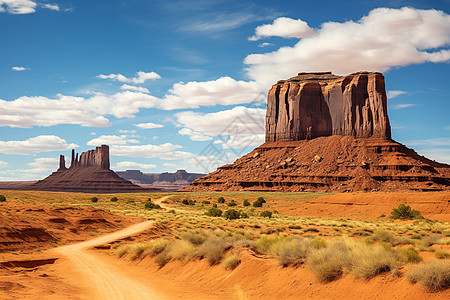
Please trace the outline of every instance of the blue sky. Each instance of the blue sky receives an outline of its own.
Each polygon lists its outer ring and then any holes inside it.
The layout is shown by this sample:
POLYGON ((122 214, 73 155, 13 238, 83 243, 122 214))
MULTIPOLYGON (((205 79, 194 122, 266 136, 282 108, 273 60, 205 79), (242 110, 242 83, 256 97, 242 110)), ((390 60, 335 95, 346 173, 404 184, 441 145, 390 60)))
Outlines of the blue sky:
POLYGON ((79 0, 73 1, 0 0, 0 176, 0 180, 28 180, 41 179, 56 169, 59 154, 69 155, 72 148, 81 153, 105 142, 111 146, 111 163, 114 170, 139 169, 145 172, 159 172, 183 169, 193 172, 208 172, 223 164, 232 162, 264 141, 265 96, 272 83, 306 71, 329 71, 343 75, 360 70, 381 71, 385 76, 390 120, 394 139, 435 160, 450 163, 450 78, 450 3, 446 0, 424 1, 282 1, 171 1, 135 0, 127 1, 79 0))

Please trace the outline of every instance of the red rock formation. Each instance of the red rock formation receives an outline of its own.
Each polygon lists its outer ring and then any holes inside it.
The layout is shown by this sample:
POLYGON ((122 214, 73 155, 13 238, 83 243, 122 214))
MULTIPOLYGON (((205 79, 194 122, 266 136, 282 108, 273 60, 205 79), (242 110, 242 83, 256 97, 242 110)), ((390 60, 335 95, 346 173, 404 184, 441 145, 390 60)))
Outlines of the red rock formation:
POLYGON ((72 149, 72 159, 70 169, 65 168, 65 162, 63 154, 60 157, 60 166, 58 170, 46 178, 35 183, 23 189, 52 191, 75 192, 102 193, 144 192, 155 191, 159 191, 159 189, 146 189, 136 185, 120 177, 110 169, 109 148, 106 144, 94 149, 84 152, 79 156, 72 149))
POLYGON ((344 76, 337 76, 327 72, 325 73, 300 73, 295 77, 277 82, 270 90, 268 95, 266 119, 266 141, 270 142, 277 141, 291 141, 315 138, 315 137, 336 135, 351 136, 358 138, 367 138, 372 137, 390 139, 391 135, 389 121, 387 113, 387 104, 383 74, 379 73, 360 72, 344 76))
POLYGON ((268 94, 266 121, 266 143, 231 164, 220 167, 214 172, 196 180, 190 186, 180 189, 184 191, 264 190, 273 191, 304 191, 417 190, 423 191, 450 190, 450 166, 426 159, 407 147, 392 140, 387 112, 386 97, 383 74, 362 72, 340 77, 329 73, 302 73, 286 81, 280 81, 271 88, 268 94))

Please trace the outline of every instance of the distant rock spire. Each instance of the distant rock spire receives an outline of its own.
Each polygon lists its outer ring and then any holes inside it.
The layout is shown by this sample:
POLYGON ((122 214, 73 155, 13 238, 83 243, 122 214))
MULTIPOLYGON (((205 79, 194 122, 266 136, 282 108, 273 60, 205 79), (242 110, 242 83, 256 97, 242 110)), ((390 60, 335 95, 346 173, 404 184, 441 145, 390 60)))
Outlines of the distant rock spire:
POLYGON ((67 169, 65 165, 65 157, 64 155, 60 155, 59 162, 59 167, 58 171, 62 170, 66 170, 67 169))

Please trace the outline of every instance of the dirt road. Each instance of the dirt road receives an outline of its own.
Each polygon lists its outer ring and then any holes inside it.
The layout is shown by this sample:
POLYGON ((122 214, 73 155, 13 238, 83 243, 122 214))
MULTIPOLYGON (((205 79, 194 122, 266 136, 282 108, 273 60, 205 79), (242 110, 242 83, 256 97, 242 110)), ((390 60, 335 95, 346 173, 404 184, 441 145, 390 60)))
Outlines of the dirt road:
POLYGON ((154 222, 152 221, 141 222, 120 231, 109 234, 87 241, 54 249, 54 251, 65 256, 69 259, 69 264, 72 268, 66 271, 74 275, 79 280, 78 282, 87 293, 80 298, 92 299, 166 299, 161 293, 153 289, 146 283, 140 282, 139 278, 135 278, 125 271, 102 256, 88 250, 90 248, 101 245, 130 236, 143 231, 151 227, 154 222))
POLYGON ((158 199, 154 200, 154 203, 160 205, 161 207, 162 208, 168 210, 173 210, 177 212, 185 213, 188 212, 193 212, 187 210, 179 209, 168 206, 162 202, 170 198, 171 196, 170 194, 169 196, 165 196, 158 199))

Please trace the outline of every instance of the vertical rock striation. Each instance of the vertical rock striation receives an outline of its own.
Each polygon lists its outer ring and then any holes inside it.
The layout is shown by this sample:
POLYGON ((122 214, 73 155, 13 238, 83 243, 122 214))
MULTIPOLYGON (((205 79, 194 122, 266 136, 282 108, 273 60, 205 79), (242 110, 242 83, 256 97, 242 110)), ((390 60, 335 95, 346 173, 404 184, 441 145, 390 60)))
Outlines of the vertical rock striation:
POLYGON ((355 73, 345 76, 337 76, 328 71, 321 73, 300 73, 296 76, 287 80, 282 80, 273 85, 268 94, 266 118, 266 142, 281 141, 293 141, 333 135, 350 136, 357 138, 368 138, 372 137, 387 139, 391 139, 391 133, 387 110, 387 101, 383 74, 376 72, 363 72, 355 73))

